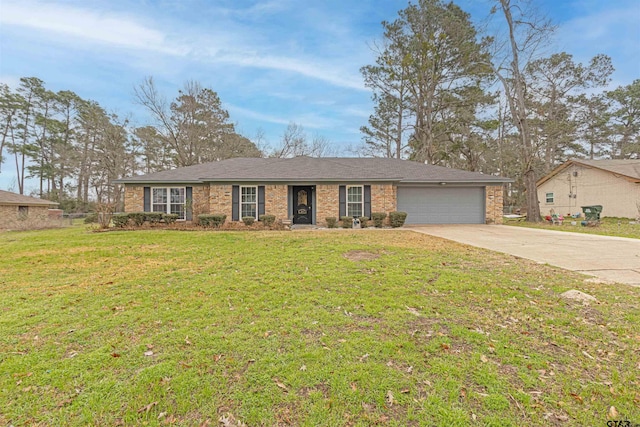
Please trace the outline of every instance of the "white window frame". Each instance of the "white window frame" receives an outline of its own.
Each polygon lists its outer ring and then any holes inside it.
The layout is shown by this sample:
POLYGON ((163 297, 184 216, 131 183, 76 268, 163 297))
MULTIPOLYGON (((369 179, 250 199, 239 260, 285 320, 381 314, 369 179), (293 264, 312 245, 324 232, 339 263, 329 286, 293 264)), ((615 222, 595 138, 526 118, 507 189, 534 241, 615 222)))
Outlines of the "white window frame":
POLYGON ((178 221, 182 221, 186 220, 186 187, 151 187, 150 202, 150 207, 152 212, 158 212, 166 214, 171 214, 171 206, 181 205, 182 207, 181 211, 183 215, 178 217, 178 221), (182 194, 182 201, 178 203, 172 203, 171 196, 171 190, 176 190, 174 189, 181 190, 182 194), (166 200, 161 202, 156 202, 155 197, 155 190, 165 190, 165 194, 166 200), (163 205, 163 210, 154 210, 157 205, 163 205))
POLYGON ((346 187, 346 192, 345 196, 346 200, 346 216, 350 217, 354 216, 350 210, 350 206, 355 205, 360 205, 360 214, 358 217, 364 216, 364 185, 351 185, 346 187), (360 188, 360 202, 349 202, 349 190, 352 188, 360 188))
POLYGON ((548 204, 554 204, 554 193, 552 192, 548 192, 546 193, 545 194, 545 203, 548 204))
POLYGON ((239 193, 239 219, 242 220, 242 218, 251 215, 243 215, 243 206, 249 206, 253 205, 255 210, 254 218, 257 220, 259 215, 258 208, 259 191, 258 186, 240 186, 239 193), (245 202, 243 198, 243 190, 248 188, 254 189, 255 193, 255 202, 245 202))

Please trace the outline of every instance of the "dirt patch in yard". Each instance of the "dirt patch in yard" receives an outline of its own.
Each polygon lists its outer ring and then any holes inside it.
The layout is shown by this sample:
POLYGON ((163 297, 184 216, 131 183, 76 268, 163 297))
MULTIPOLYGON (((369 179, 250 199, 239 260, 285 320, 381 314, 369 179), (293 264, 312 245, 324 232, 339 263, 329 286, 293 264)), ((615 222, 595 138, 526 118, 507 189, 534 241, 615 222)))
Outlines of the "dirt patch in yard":
POLYGON ((357 250, 353 250, 343 254, 344 257, 352 261, 368 261, 376 259, 380 257, 380 255, 372 252, 357 250))

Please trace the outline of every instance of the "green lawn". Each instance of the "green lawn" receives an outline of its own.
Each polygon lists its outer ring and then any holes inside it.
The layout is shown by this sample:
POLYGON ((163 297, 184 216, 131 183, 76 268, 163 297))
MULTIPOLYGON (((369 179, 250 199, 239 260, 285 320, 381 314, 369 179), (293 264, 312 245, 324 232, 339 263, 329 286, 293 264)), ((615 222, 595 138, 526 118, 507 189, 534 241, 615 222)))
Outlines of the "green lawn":
POLYGON ((574 220, 567 218, 562 225, 553 225, 549 222, 531 223, 524 221, 519 222, 513 221, 508 221, 504 223, 508 225, 535 228, 540 228, 553 230, 574 232, 603 235, 632 238, 640 239, 640 224, 629 224, 633 221, 629 219, 607 218, 603 218, 597 226, 593 227, 581 226, 581 219, 574 220), (572 226, 571 221, 577 222, 572 226))
POLYGON ((387 425, 488 426, 604 426, 610 418, 640 423, 640 288, 594 284, 577 274, 403 230, 338 230, 298 232, 197 232, 153 230, 92 233, 79 226, 57 230, 0 234, 0 425, 29 425, 260 425, 353 426, 387 425), (559 298, 560 292, 575 288, 595 296, 601 302, 587 306, 559 298))

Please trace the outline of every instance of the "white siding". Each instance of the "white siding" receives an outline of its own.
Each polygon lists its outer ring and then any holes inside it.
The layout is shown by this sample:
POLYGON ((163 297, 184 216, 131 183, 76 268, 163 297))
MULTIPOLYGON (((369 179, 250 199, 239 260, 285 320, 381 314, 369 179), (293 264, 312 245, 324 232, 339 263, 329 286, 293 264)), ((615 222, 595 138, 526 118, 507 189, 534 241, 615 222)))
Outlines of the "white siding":
POLYGON ((581 206, 594 205, 603 205, 602 217, 636 218, 639 214, 637 205, 640 201, 640 184, 631 182, 623 177, 617 176, 610 172, 584 166, 573 164, 556 175, 538 187, 538 197, 540 205, 540 211, 543 216, 548 215, 552 208, 556 213, 564 215, 569 214, 582 213, 581 206), (554 203, 546 203, 546 193, 554 193, 554 203))

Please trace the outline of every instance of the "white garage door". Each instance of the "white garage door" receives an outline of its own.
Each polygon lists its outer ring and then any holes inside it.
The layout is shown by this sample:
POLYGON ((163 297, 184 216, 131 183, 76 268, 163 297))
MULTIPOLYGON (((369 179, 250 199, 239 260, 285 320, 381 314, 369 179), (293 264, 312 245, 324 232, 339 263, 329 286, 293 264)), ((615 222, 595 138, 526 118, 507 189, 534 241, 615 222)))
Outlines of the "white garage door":
POLYGON ((480 224, 485 223, 485 194, 484 187, 398 187, 398 210, 408 213, 406 224, 480 224))

